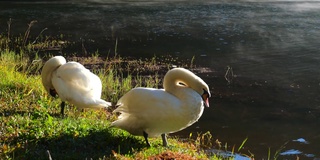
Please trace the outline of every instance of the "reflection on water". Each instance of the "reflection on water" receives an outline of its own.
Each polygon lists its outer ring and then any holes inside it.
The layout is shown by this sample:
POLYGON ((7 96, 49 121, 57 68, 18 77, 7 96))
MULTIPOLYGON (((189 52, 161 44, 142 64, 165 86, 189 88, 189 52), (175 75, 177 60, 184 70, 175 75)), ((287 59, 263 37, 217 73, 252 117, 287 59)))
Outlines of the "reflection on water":
MULTIPOLYGON (((13 20, 12 31, 21 34, 26 30, 27 24, 32 20, 39 20, 31 31, 36 36, 42 29, 48 28, 43 34, 57 35, 61 34, 73 40, 83 42, 88 50, 110 53, 114 50, 116 40, 118 40, 118 53, 124 56, 128 55, 140 57, 167 54, 173 55, 182 59, 194 56, 196 65, 206 68, 205 72, 198 73, 210 86, 213 90, 212 106, 206 109, 203 116, 198 123, 177 134, 181 136, 186 136, 191 132, 202 132, 211 131, 214 137, 229 144, 230 150, 233 145, 239 145, 248 136, 248 140, 241 152, 249 151, 255 154, 255 159, 266 158, 269 148, 272 154, 277 152, 284 143, 287 147, 282 150, 280 156, 300 155, 302 158, 315 157, 319 158, 320 138, 320 101, 319 97, 320 85, 320 52, 319 48, 320 26, 320 1, 275 0, 217 1, 153 1, 149 2, 141 1, 95 1, 77 1, 24 2, 0 2, 0 30, 3 34, 7 29, 5 25, 9 18, 13 20), (227 82, 224 77, 229 65, 234 75, 231 83, 227 82), (309 143, 303 143, 296 137, 301 137, 309 143)), ((81 55, 81 45, 77 47, 81 55)))
POLYGON ((208 150, 207 152, 218 155, 220 157, 225 158, 223 159, 233 158, 235 160, 250 160, 250 158, 248 158, 248 157, 233 153, 228 151, 225 151, 213 149, 212 150, 208 150))
MULTIPOLYGON (((279 155, 283 156, 296 157, 302 155, 304 157, 313 158, 316 156, 313 154, 303 152, 303 150, 293 149, 284 149, 279 155)), ((293 140, 291 141, 299 144, 297 145, 303 145, 308 144, 310 143, 303 138, 299 138, 295 140, 293 140)))
POLYGON ((308 144, 310 143, 303 138, 299 138, 295 140, 293 140, 291 141, 298 142, 299 142, 303 144, 308 144))
POLYGON ((312 158, 316 156, 313 154, 305 154, 302 152, 298 150, 292 149, 289 150, 287 150, 285 151, 280 153, 280 155, 285 156, 293 156, 291 157, 295 156, 304 155, 305 157, 312 158))

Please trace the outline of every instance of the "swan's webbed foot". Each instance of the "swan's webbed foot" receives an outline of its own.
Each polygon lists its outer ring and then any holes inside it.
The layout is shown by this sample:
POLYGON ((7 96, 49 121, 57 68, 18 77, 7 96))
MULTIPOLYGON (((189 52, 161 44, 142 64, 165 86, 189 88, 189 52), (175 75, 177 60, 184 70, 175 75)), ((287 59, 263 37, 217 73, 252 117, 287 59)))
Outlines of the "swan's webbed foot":
POLYGON ((167 138, 165 133, 161 134, 161 135, 163 143, 163 146, 166 147, 167 147, 168 143, 167 142, 167 138))
POLYGON ((144 131, 143 130, 143 135, 145 139, 146 143, 148 147, 152 147, 151 146, 148 141, 148 134, 144 131))

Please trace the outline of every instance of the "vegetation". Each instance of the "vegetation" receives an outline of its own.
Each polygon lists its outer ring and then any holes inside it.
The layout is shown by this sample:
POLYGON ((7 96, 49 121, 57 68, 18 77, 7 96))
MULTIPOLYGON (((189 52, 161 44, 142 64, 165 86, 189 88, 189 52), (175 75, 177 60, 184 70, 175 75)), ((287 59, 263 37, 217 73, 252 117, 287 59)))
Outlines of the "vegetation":
MULTIPOLYGON (((60 100, 49 96, 45 91, 41 83, 40 71, 44 61, 51 56, 50 53, 39 56, 39 52, 49 50, 53 48, 62 48, 70 42, 59 40, 51 40, 51 38, 40 35, 31 42, 29 37, 30 27, 36 22, 31 22, 28 29, 24 35, 13 38, 10 33, 10 26, 7 35, 0 35, 0 132, 0 159, 232 159, 232 157, 225 158, 213 154, 209 156, 202 148, 212 142, 212 138, 209 133, 202 135, 199 134, 196 139, 192 139, 182 140, 178 138, 169 138, 170 147, 161 147, 161 138, 149 139, 153 147, 147 148, 142 137, 131 136, 128 132, 115 128, 109 128, 110 122, 114 120, 118 116, 111 113, 112 107, 110 111, 100 110, 92 110, 88 109, 83 112, 78 112, 71 106, 66 108, 66 117, 62 117, 58 114, 59 110, 60 100)), ((125 59, 118 56, 114 57, 99 57, 99 53, 97 52, 90 57, 67 57, 67 59, 80 61, 98 75, 101 79, 103 83, 103 92, 102 97, 108 101, 116 102, 118 98, 133 87, 138 86, 158 87, 161 82, 162 73, 159 69, 160 66, 165 73, 168 64, 164 65, 156 62, 156 57, 146 61, 125 59), (149 76, 151 72, 154 76, 149 76)))

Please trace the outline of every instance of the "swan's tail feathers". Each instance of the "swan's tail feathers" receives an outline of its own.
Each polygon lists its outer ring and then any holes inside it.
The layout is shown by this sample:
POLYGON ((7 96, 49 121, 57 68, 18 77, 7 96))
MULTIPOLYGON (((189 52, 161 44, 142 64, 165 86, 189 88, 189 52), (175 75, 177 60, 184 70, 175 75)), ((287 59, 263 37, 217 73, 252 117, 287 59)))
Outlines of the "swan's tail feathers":
POLYGON ((101 108, 102 108, 106 109, 111 106, 112 106, 111 102, 108 102, 101 99, 96 99, 94 104, 90 106, 92 107, 89 108, 98 108, 96 109, 101 108))
POLYGON ((103 100, 100 100, 101 103, 99 103, 103 105, 102 106, 103 108, 107 108, 111 106, 112 106, 111 102, 107 102, 103 100))

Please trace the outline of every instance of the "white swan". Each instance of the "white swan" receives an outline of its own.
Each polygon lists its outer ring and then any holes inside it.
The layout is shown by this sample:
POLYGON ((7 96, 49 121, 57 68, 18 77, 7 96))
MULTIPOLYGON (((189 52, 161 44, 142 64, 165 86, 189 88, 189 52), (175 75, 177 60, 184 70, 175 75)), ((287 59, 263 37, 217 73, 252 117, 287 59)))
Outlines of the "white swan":
POLYGON ((200 78, 190 71, 183 68, 176 68, 167 72, 165 76, 163 85, 164 89, 144 88, 141 87, 132 89, 122 97, 119 100, 117 104, 119 107, 112 112, 120 112, 121 114, 118 119, 111 124, 111 127, 117 127, 125 130, 134 135, 144 136, 147 145, 150 146, 147 137, 155 137, 161 135, 163 143, 163 146, 167 146, 166 133, 172 133, 183 129, 195 123, 201 116, 203 112, 204 106, 210 107, 209 106, 208 98, 211 96, 208 85, 200 78))
POLYGON ((42 79, 42 83, 47 92, 54 97, 55 97, 57 93, 62 101, 61 106, 61 113, 63 116, 64 112, 65 101, 67 101, 75 106, 79 109, 84 108, 106 108, 112 104, 105 101, 100 98, 101 96, 102 86, 100 78, 91 72, 79 63, 75 62, 70 62, 66 63, 66 59, 61 56, 55 56, 48 60, 43 67, 41 74, 42 79))

